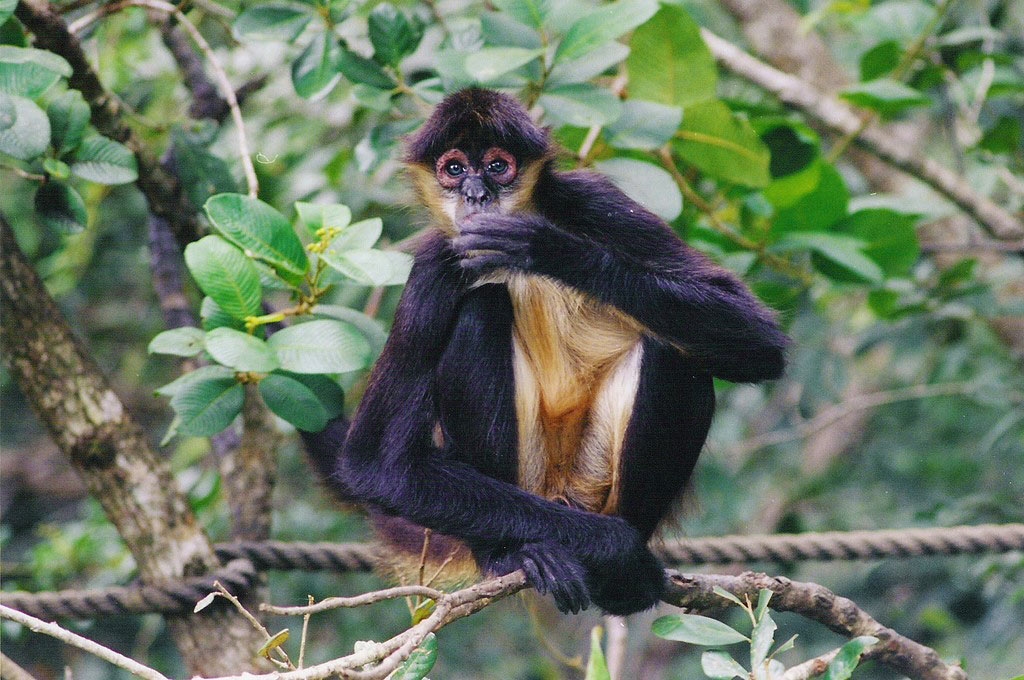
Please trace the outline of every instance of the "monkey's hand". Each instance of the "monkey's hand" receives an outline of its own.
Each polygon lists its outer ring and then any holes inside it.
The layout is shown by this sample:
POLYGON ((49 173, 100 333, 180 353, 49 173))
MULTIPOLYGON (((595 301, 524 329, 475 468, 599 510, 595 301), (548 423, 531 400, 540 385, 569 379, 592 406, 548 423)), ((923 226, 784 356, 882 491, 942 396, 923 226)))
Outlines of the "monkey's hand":
POLYGON ((587 587, 592 601, 608 614, 625 615, 648 609, 656 605, 664 592, 665 582, 664 568, 647 547, 639 533, 630 525, 620 518, 608 517, 608 530, 584 546, 579 546, 577 554, 587 571, 587 587))
POLYGON ((521 214, 508 215, 489 213, 476 213, 463 221, 459 228, 459 235, 452 240, 452 246, 461 258, 461 267, 478 275, 501 269, 528 270, 532 268, 536 243, 553 227, 545 220, 537 216, 521 214))
POLYGON ((525 572, 529 584, 542 594, 551 594, 559 610, 564 613, 577 613, 589 606, 590 600, 586 583, 587 575, 584 567, 565 546, 549 541, 532 541, 510 550, 493 550, 476 552, 477 559, 483 572, 495 575, 503 575, 521 569, 525 572))

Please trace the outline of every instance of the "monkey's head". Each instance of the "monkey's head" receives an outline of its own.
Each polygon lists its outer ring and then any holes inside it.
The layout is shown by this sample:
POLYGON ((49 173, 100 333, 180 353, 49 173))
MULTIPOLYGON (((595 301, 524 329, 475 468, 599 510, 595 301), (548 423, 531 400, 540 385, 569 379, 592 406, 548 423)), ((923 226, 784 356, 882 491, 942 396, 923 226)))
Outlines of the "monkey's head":
POLYGON ((512 97, 490 90, 470 88, 451 95, 442 101, 419 131, 409 139, 405 158, 417 192, 442 227, 457 233, 459 225, 469 216, 481 212, 509 213, 527 209, 537 177, 552 152, 548 132, 534 123, 523 106, 512 97))

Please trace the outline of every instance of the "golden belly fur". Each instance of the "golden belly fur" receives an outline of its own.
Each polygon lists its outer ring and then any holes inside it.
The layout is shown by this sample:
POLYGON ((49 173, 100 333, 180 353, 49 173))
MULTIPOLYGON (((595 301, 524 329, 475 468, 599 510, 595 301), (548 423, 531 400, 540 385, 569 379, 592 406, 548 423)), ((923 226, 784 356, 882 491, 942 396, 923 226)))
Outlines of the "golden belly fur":
POLYGON ((532 275, 510 274, 506 281, 512 300, 515 318, 513 343, 519 446, 519 486, 541 496, 595 512, 614 513, 618 507, 620 463, 623 443, 633 408, 642 358, 641 329, 631 318, 551 279, 532 275))

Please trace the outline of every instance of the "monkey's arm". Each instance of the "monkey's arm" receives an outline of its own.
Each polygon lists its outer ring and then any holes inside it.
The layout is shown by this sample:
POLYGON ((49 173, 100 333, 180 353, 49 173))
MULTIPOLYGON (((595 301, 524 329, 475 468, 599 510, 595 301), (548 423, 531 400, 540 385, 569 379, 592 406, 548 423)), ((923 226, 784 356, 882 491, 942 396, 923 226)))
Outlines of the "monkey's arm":
MULTIPOLYGON (((615 568, 636 572, 636 594, 626 607, 632 612, 654 605, 662 587, 660 566, 646 548, 638 532, 621 518, 597 515, 553 503, 479 471, 489 451, 457 451, 458 440, 439 448, 432 441, 439 414, 435 391, 448 389, 443 380, 435 387, 438 365, 447 350, 465 353, 475 351, 471 344, 449 349, 452 339, 466 336, 465 330, 482 327, 488 320, 481 310, 462 300, 466 291, 457 258, 445 243, 435 242, 417 258, 384 353, 379 360, 344 445, 338 476, 347 496, 466 542, 484 568, 501 573, 523 567, 531 583, 541 591, 550 591, 563 611, 578 611, 592 599, 600 606, 606 601, 600 588, 601 575, 615 568)), ((494 361, 480 355, 478 361, 494 361)))
POLYGON ((504 267, 523 269, 555 278, 625 312, 657 335, 679 347, 716 376, 736 382, 753 382, 781 376, 787 339, 768 310, 738 279, 683 242, 662 222, 601 177, 584 173, 548 174, 538 184, 535 194, 538 213, 474 216, 462 226, 454 244, 463 256, 463 266, 478 271, 504 267))

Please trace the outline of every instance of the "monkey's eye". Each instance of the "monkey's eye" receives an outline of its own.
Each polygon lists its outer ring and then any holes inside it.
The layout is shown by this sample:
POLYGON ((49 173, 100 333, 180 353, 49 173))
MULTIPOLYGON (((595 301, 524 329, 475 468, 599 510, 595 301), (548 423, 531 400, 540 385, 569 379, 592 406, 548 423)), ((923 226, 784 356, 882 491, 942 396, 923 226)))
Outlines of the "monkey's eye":
POLYGON ((492 174, 499 175, 503 174, 509 168, 507 161, 500 159, 496 159, 487 164, 487 171, 492 174))
POLYGON ((466 169, 462 163, 452 160, 445 164, 444 169, 447 174, 452 177, 458 177, 465 173, 466 169))

